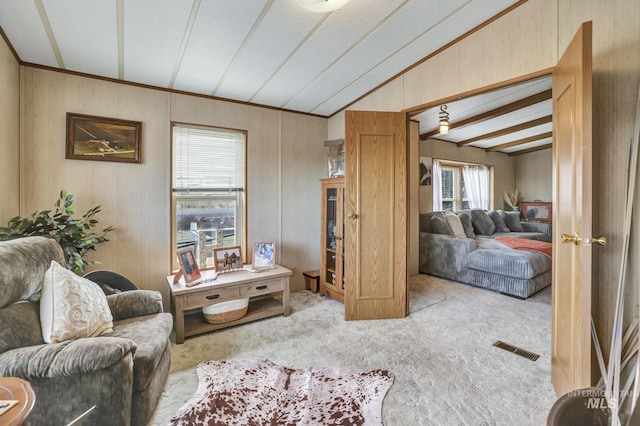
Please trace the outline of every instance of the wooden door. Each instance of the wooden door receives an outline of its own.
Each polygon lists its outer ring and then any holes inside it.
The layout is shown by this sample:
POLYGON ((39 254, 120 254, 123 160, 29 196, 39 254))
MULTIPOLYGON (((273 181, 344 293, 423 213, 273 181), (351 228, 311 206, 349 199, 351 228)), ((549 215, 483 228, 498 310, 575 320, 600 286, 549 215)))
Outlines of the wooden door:
POLYGON ((345 269, 345 320, 396 318, 406 317, 407 312, 407 122, 405 113, 346 111, 346 141, 345 158, 346 162, 345 241, 346 264, 345 269))
POLYGON ((552 380, 555 391, 560 396, 572 390, 591 386, 591 363, 591 264, 592 252, 590 244, 582 244, 578 238, 591 237, 592 207, 592 153, 591 148, 592 126, 592 99, 591 54, 592 24, 588 23, 583 24, 553 71, 553 111, 554 213, 553 238, 554 253, 552 271, 552 380), (561 234, 576 236, 575 240, 562 243, 561 234))

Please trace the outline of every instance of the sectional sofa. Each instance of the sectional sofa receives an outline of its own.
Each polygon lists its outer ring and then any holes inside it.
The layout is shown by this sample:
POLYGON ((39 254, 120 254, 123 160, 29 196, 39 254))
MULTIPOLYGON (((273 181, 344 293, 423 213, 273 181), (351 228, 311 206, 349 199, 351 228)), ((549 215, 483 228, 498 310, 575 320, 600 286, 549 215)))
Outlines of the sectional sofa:
POLYGON ((520 222, 519 212, 509 212, 500 210, 488 211, 473 209, 454 212, 450 210, 425 213, 420 214, 420 272, 496 291, 524 299, 541 290, 551 284, 551 259, 539 251, 514 249, 495 239, 502 236, 547 242, 546 245, 550 248, 550 237, 539 223, 520 222))

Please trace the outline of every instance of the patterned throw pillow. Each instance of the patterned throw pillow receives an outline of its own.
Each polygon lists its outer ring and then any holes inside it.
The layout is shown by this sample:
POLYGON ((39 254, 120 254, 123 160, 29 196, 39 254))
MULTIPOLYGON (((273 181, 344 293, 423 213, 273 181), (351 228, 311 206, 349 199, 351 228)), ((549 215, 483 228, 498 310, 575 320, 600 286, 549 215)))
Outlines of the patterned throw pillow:
POLYGON ((524 228, 520 222, 520 211, 502 211, 502 215, 505 223, 508 228, 513 232, 524 232, 524 228))
POLYGON ((510 228, 507 227, 504 220, 500 210, 496 211, 497 210, 493 210, 488 212, 488 216, 489 216, 496 226, 496 232, 507 233, 505 232, 510 232, 510 228))
POLYGON ((496 228, 495 224, 488 215, 487 211, 480 209, 472 209, 471 211, 472 223, 476 234, 481 235, 490 236, 496 232, 496 228))
POLYGON ((435 215, 431 217, 431 229, 432 233, 438 234, 449 235, 453 235, 453 231, 444 217, 435 215))
POLYGON ((105 294, 97 284, 87 279, 81 277, 63 267, 53 260, 50 267, 45 274, 40 305, 40 317, 43 339, 47 343, 54 343, 88 337, 92 337, 112 332, 113 318, 105 294))
POLYGON ((460 219, 457 214, 452 211, 445 211, 445 218, 452 231, 453 235, 460 238, 467 238, 464 227, 460 219))
POLYGON ((469 210, 458 211, 457 214, 461 221, 463 225, 465 233, 468 238, 475 238, 476 236, 473 226, 472 222, 472 218, 469 210))

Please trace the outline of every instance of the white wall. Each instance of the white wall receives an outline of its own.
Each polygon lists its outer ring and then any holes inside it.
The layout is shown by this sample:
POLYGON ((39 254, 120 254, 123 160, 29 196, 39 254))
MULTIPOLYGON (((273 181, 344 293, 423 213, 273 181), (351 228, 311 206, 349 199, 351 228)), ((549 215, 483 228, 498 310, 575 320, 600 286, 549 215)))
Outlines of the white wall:
POLYGON ((327 173, 323 143, 327 138, 327 119, 304 115, 126 85, 23 66, 21 123, 25 133, 21 137, 24 155, 21 164, 24 189, 21 193, 21 212, 52 207, 61 188, 75 195, 78 214, 95 205, 102 205, 103 212, 99 215, 100 226, 112 225, 116 228, 111 241, 101 245, 92 257, 103 262, 98 268, 115 270, 127 276, 144 288, 162 290, 166 303, 168 292, 164 277, 170 272, 170 260, 174 253, 170 245, 170 125, 172 121, 248 130, 248 242, 264 239, 277 240, 277 261, 295 270, 291 290, 304 289, 302 272, 319 267, 320 181, 327 173), (65 112, 142 121, 142 164, 135 164, 65 159, 65 112))

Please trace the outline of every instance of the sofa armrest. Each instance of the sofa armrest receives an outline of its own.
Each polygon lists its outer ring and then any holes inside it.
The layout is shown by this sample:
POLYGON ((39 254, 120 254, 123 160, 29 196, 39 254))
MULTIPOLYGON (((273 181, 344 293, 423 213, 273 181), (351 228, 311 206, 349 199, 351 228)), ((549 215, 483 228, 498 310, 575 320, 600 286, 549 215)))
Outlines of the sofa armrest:
POLYGON ((130 353, 135 353, 136 344, 128 339, 113 337, 92 337, 58 343, 37 345, 18 348, 0 354, 0 376, 14 376, 26 378, 47 378, 63 376, 71 376, 101 370, 118 363, 130 353))
POLYGON ((163 313, 163 308, 161 295, 158 291, 144 290, 134 290, 106 296, 108 301, 114 321, 140 316, 163 313))
POLYGON ((446 278, 454 279, 467 267, 469 254, 474 251, 477 247, 475 240, 468 238, 460 238, 447 235, 427 233, 420 233, 420 272, 426 273, 446 278))

